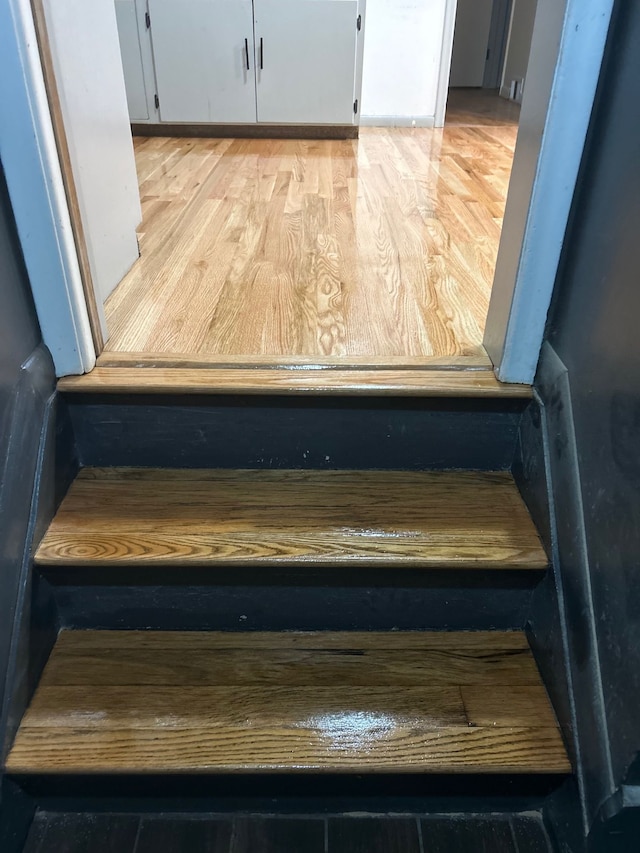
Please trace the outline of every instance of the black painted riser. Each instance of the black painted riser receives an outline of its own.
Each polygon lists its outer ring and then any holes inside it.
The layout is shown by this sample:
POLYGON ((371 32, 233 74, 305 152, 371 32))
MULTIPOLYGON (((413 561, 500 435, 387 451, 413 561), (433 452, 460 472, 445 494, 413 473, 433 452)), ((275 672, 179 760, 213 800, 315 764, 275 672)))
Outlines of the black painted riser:
POLYGON ((38 799, 40 807, 52 810, 97 811, 236 812, 265 810, 284 813, 379 812, 516 811, 539 808, 543 800, 561 787, 566 777, 559 775, 535 774, 347 774, 302 772, 297 773, 245 774, 109 774, 76 775, 70 774, 39 774, 11 777, 25 793, 38 799))
POLYGON ((57 610, 59 627, 88 629, 225 630, 233 631, 276 630, 517 630, 525 627, 529 613, 533 589, 517 580, 510 586, 502 582, 487 586, 458 586, 453 579, 448 586, 374 586, 257 584, 213 585, 161 584, 133 585, 50 585, 40 582, 40 593, 57 610))
POLYGON ((68 396, 66 402, 80 463, 85 466, 368 469, 448 469, 509 470, 514 457, 520 420, 528 402, 522 400, 284 397, 242 397, 68 396))

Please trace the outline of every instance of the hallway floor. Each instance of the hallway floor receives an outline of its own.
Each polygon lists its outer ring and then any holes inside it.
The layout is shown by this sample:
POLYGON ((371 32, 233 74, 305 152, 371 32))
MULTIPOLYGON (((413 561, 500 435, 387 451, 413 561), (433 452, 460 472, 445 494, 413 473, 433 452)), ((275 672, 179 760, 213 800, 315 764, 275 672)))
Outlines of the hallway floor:
POLYGON ((424 817, 350 817, 317 815, 300 817, 207 815, 63 814, 39 812, 34 821, 24 853, 112 853, 197 853, 204 850, 214 853, 466 853, 551 853, 551 844, 539 814, 443 815, 424 817))
POLYGON ((453 89, 445 129, 361 128, 359 140, 306 140, 135 138, 135 147, 143 213, 139 234, 142 256, 109 299, 105 308, 110 336, 105 352, 240 356, 367 357, 395 358, 477 356, 481 347, 517 131, 518 108, 489 92, 453 89))

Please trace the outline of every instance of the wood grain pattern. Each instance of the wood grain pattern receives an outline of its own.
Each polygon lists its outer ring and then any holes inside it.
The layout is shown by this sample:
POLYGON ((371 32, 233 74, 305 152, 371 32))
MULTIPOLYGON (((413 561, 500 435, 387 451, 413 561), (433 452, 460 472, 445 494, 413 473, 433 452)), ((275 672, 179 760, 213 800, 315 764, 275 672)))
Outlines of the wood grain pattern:
MULTIPOLYGON (((58 636, 57 647, 58 653, 99 652, 106 650, 126 650, 134 643, 137 649, 160 649, 166 641, 172 649, 199 650, 212 653, 220 649, 256 648, 285 649, 348 649, 362 651, 380 647, 380 635, 375 632, 348 631, 312 632, 301 631, 277 632, 254 631, 250 632, 210 631, 199 632, 129 631, 124 632, 112 631, 85 630, 81 631, 64 631, 58 636)), ((473 649, 484 652, 509 650, 514 653, 528 651, 529 647, 525 634, 518 631, 467 631, 456 633, 456 648, 460 650, 473 649)), ((445 632, 396 631, 385 634, 384 649, 422 651, 451 648, 451 636, 445 632)))
POLYGON ((158 685, 167 684, 210 686, 221 684, 238 687, 275 682, 298 687, 309 685, 334 689, 340 683, 364 687, 375 684, 391 687, 408 687, 427 678, 430 685, 444 686, 453 683, 468 685, 495 685, 506 682, 513 686, 530 686, 538 682, 538 673, 527 651, 510 652, 469 650, 452 654, 447 650, 408 651, 371 649, 354 654, 344 649, 281 650, 267 648, 258 657, 245 649, 219 649, 213 654, 201 651, 176 651, 161 645, 161 655, 152 650, 122 649, 110 652, 69 654, 55 658, 42 678, 42 685, 55 687, 64 684, 91 687, 119 684, 158 685), (126 668, 127 678, 115 670, 115 663, 126 668))
POLYGON ((548 562, 536 531, 511 476, 507 473, 279 470, 89 469, 83 469, 72 485, 35 554, 39 565, 237 565, 394 565, 411 567, 504 568, 543 569, 548 562))
POLYGON ((481 345, 517 131, 516 117, 498 123, 483 104, 471 124, 472 105, 463 103, 458 122, 452 106, 445 129, 362 128, 359 140, 135 138, 135 146, 143 213, 140 238, 142 257, 107 301, 108 350, 217 356, 250 355, 327 357, 473 355, 481 345))
POLYGON ((280 395, 285 394, 319 395, 400 396, 491 398, 531 398, 531 386, 500 383, 489 370, 351 369, 310 369, 268 368, 234 368, 130 367, 98 367, 83 376, 67 376, 58 381, 58 389, 65 393, 121 393, 154 394, 158 393, 280 395))
POLYGON ((303 356, 220 356, 201 354, 176 355, 163 353, 105 352, 97 360, 98 367, 205 369, 249 369, 306 370, 398 370, 433 370, 442 371, 493 370, 493 365, 485 350, 480 346, 476 353, 463 356, 352 356, 347 359, 336 356, 315 357, 303 356))
POLYGON ((10 772, 144 772, 275 772, 280 771, 389 772, 568 772, 570 768, 546 693, 523 635, 517 632, 486 634, 407 634, 398 648, 396 634, 201 634, 90 631, 61 633, 6 763, 10 772), (475 715, 470 718, 466 705, 466 690, 474 690, 475 715), (483 709, 482 695, 490 699, 483 709))
MULTIPOLYGON (((39 701, 28 710, 23 720, 23 726, 29 728, 144 729, 156 726, 166 728, 264 727, 298 728, 301 720, 343 713, 346 707, 354 714, 366 715, 374 705, 378 714, 393 715, 394 719, 408 725, 415 721, 425 728, 435 728, 441 725, 468 725, 459 687, 426 688, 406 687, 392 694, 387 687, 360 687, 356 686, 314 687, 300 686, 293 692, 290 685, 275 687, 265 683, 256 694, 255 683, 242 687, 227 684, 223 687, 181 685, 175 686, 155 685, 153 689, 154 705, 145 706, 150 686, 95 685, 69 686, 51 686, 47 683, 40 686, 39 701)), ((512 721, 517 715, 511 715, 509 725, 537 725, 529 720, 520 723, 512 721)))

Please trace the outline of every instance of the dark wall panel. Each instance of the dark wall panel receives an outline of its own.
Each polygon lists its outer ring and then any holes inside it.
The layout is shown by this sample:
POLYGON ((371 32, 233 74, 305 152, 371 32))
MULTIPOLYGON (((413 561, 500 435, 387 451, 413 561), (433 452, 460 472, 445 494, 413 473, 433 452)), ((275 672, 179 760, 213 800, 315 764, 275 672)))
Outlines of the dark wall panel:
POLYGON ((26 513, 12 513, 10 508, 20 501, 13 488, 12 465, 13 457, 27 451, 21 446, 18 420, 31 416, 33 391, 26 388, 23 367, 40 341, 40 335, 3 173, 0 168, 0 472, 0 700, 2 699, 9 649, 10 637, 17 592, 17 566, 21 563, 24 546, 24 537, 31 501, 31 486, 27 484, 27 491, 21 503, 26 503, 26 513))
POLYGON ((21 365, 39 343, 41 338, 20 246, 17 236, 3 171, 0 165, 0 393, 4 394, 15 385, 21 365))
MULTIPOLYGON (((618 2, 581 178, 547 331, 547 340, 567 370, 567 400, 553 395, 540 376, 541 390, 554 410, 570 404, 575 432, 575 460, 584 525, 585 573, 573 576, 580 588, 566 587, 568 596, 592 602, 588 610, 580 609, 579 618, 588 620, 592 610, 594 645, 582 648, 584 660, 573 660, 576 671, 590 669, 601 682, 604 714, 603 744, 582 742, 583 758, 588 801, 596 808, 624 779, 640 746, 640 212, 640 3, 618 2), (599 759, 608 752, 611 760, 599 759)), ((557 436, 550 435, 550 450, 558 464, 571 464, 557 436)), ((576 685, 576 703, 588 701, 576 685)), ((559 522, 567 508, 557 507, 559 522)))
MULTIPOLYGON (((31 615, 30 541, 38 521, 35 496, 41 493, 40 475, 48 466, 55 470, 55 459, 44 450, 56 446, 53 397, 55 378, 50 354, 43 346, 3 174, 0 167, 0 761, 3 757, 9 737, 35 679, 34 663, 45 654, 40 638, 55 629, 51 619, 40 622, 40 604, 35 606, 33 621, 31 615)), ((18 850, 29 819, 28 806, 18 808, 19 794, 13 795, 4 781, 0 789, 0 845, 4 851, 18 850)), ((54 494, 54 477, 44 489, 54 494)), ((41 505, 52 507, 53 497, 41 505)))

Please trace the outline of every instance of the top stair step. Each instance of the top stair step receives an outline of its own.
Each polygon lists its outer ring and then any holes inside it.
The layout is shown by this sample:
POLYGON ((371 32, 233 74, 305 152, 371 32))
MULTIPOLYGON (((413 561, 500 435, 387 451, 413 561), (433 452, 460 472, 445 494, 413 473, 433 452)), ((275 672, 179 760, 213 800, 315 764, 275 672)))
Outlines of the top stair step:
POLYGON ((36 562, 43 566, 286 566, 377 566, 444 569, 546 569, 547 559, 536 529, 509 473, 461 472, 273 470, 201 470, 126 468, 85 468, 78 474, 37 551, 36 562))
POLYGON ((277 358, 273 357, 212 359, 201 357, 116 353, 101 355, 97 367, 86 375, 65 377, 58 382, 58 389, 65 393, 115 394, 298 395, 351 396, 377 397, 388 396, 463 398, 530 398, 533 390, 527 385, 502 383, 495 378, 492 365, 487 356, 438 358, 336 359, 277 358))

